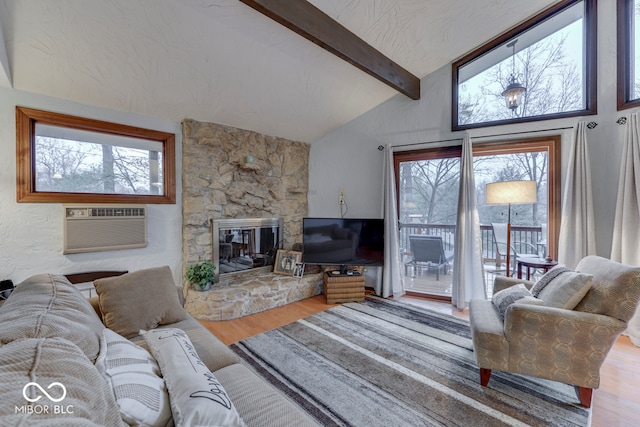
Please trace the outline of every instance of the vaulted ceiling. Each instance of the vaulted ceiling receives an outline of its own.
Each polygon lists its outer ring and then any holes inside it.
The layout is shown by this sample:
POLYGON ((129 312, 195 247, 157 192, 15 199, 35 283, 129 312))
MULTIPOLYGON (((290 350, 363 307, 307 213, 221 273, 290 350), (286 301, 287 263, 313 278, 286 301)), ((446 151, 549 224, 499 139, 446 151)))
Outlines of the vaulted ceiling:
MULTIPOLYGON (((312 142, 397 94, 395 90, 237 0, 29 0, 0 0, 0 23, 5 47, 0 46, 0 64, 8 68, 0 76, 0 85, 77 102, 176 121, 186 118, 218 123, 301 141, 312 142)), ((312 4, 415 76, 422 78, 557 1, 546 0, 309 0, 312 4)))

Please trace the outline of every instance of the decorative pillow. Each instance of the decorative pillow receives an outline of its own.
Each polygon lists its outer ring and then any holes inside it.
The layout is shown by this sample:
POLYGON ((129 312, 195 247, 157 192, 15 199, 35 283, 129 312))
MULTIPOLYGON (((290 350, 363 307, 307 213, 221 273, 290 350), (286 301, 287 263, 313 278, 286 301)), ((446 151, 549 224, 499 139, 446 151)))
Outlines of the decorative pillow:
POLYGON ((584 297, 591 287, 593 276, 588 274, 581 273, 570 270, 563 266, 556 266, 545 274, 532 288, 531 292, 533 296, 543 300, 546 306, 573 310, 584 297))
POLYGON ((174 422, 177 427, 198 425, 207 426, 241 426, 245 425, 223 387, 198 356, 193 345, 184 331, 176 328, 163 328, 150 331, 140 331, 160 366, 169 393, 174 422))
POLYGON ((548 271, 535 283, 531 289, 531 293, 534 297, 538 297, 539 293, 554 279, 563 273, 571 270, 567 269, 565 265, 559 264, 554 267, 548 271))
POLYGON ((137 336, 140 329, 153 329, 160 325, 169 324, 184 320, 188 315, 180 303, 171 272, 168 266, 163 266, 124 274, 120 276, 94 280, 94 284, 99 297, 99 306, 106 326, 126 338, 137 336))
POLYGON ((532 296, 530 292, 524 284, 517 284, 502 290, 494 294, 492 298, 492 302, 498 310, 501 318, 504 322, 504 317, 507 309, 510 305, 518 302, 532 303, 531 300, 532 296))
POLYGON ((132 426, 166 426, 171 424, 171 411, 168 393, 164 381, 160 376, 160 370, 158 364, 148 351, 114 332, 105 328, 101 342, 101 348, 95 366, 111 386, 123 420, 132 426))

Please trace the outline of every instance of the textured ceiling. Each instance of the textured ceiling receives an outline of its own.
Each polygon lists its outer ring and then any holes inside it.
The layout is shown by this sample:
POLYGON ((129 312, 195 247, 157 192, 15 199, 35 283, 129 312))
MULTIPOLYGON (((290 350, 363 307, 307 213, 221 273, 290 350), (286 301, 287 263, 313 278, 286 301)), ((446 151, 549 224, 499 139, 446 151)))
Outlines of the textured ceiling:
MULTIPOLYGON (((397 94, 394 90, 236 0, 29 0, 0 0, 0 19, 10 71, 13 88, 93 105, 176 121, 187 118, 223 124, 310 143, 397 94)), ((448 63, 556 1, 550 0, 310 0, 313 4, 420 79, 448 63)), ((8 78, 0 78, 0 85, 8 85, 8 78)))

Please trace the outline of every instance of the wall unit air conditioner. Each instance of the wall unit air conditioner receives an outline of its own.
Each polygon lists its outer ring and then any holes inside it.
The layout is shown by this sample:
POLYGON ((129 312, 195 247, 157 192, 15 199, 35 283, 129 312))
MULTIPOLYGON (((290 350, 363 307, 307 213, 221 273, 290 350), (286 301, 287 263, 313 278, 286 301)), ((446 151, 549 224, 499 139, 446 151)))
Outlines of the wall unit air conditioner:
POLYGON ((80 206, 64 205, 64 244, 63 253, 67 254, 137 248, 147 247, 147 241, 146 206, 136 205, 126 206, 122 205, 88 206, 80 206))

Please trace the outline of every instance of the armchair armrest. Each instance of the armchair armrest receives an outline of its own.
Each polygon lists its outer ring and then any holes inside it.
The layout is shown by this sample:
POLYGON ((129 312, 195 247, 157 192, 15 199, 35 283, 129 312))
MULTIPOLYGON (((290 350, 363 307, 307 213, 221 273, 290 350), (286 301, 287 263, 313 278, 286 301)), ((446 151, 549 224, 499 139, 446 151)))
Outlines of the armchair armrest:
POLYGON ((512 277, 500 276, 496 276, 494 280, 493 291, 494 294, 502 290, 520 283, 524 283, 527 288, 530 290, 534 283, 535 282, 522 279, 512 277))
POLYGON ((533 333, 540 333, 539 339, 543 342, 553 343, 557 340, 570 340, 569 344, 574 343, 580 337, 580 341, 601 339, 600 335, 602 331, 609 330, 618 333, 624 331, 626 327, 626 323, 609 316, 539 305, 513 304, 506 310, 504 323, 505 327, 505 335, 510 342, 525 339, 533 333))

